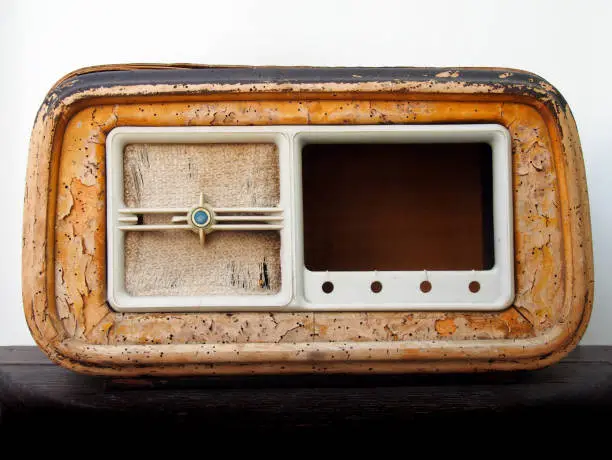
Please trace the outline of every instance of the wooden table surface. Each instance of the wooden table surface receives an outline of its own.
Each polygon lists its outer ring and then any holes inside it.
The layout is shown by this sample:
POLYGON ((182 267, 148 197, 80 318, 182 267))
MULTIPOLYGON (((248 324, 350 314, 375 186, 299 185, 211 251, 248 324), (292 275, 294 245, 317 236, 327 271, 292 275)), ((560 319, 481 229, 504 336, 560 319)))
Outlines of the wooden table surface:
POLYGON ((162 427, 240 429, 259 430, 305 428, 333 428, 405 427, 407 423, 484 421, 488 424, 511 421, 546 423, 560 421, 583 424, 600 415, 612 415, 612 347, 580 347, 558 364, 538 371, 460 375, 386 375, 379 376, 323 375, 184 378, 174 379, 124 380, 80 375, 53 364, 35 347, 0 347, 0 427, 48 427, 61 422, 61 428, 105 425, 116 429, 153 426, 162 427))

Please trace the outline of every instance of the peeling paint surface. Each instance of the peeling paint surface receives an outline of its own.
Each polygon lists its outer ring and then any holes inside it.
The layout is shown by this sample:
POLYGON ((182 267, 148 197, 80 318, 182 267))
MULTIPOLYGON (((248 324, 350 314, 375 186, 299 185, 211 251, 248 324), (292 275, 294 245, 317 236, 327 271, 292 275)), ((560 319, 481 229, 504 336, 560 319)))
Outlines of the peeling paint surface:
MULTIPOLYGON (((24 218, 24 300, 29 324, 37 341, 56 360, 79 370, 103 373, 142 374, 135 365, 148 365, 146 373, 164 375, 209 372, 230 373, 238 371, 229 362, 243 366, 239 372, 298 372, 475 370, 489 368, 508 369, 505 359, 514 358, 514 367, 535 367, 539 362, 527 360, 541 350, 560 348, 569 332, 578 330, 592 301, 592 255, 583 248, 585 235, 589 240, 588 206, 579 146, 572 117, 562 106, 553 114, 543 106, 554 103, 554 88, 542 84, 542 98, 536 103, 505 95, 503 86, 495 84, 467 84, 461 80, 461 69, 440 71, 433 82, 379 82, 320 84, 279 84, 274 88, 281 96, 284 86, 305 91, 301 96, 266 97, 272 86, 263 84, 233 87, 231 95, 241 92, 255 96, 241 101, 214 95, 217 100, 147 101, 147 96, 179 90, 165 86, 105 88, 74 93, 55 109, 58 114, 77 101, 112 93, 124 97, 137 93, 142 102, 122 101, 89 105, 73 112, 57 145, 48 138, 62 123, 52 121, 44 106, 33 133, 26 205, 39 206, 45 202, 40 188, 49 173, 58 186, 49 206, 53 213, 52 276, 46 272, 47 252, 35 246, 48 229, 32 219, 24 218), (448 123, 499 122, 510 130, 513 141, 513 182, 517 297, 513 306, 501 312, 481 313, 407 312, 241 313, 138 314, 114 313, 106 303, 104 140, 114 126, 218 126, 295 124, 448 123), (43 286, 45 277, 50 276, 54 301, 46 303, 43 290, 31 289, 36 285, 43 286), (198 362, 209 362, 213 367, 199 367, 198 362), (575 299, 579 291, 586 291, 586 297, 575 299), (449 100, 442 99, 447 92, 456 95, 449 100), (49 156, 49 164, 40 160, 42 154, 49 156), (284 364, 254 365, 261 361, 284 364), (55 156, 51 156, 54 146, 60 146, 55 156)), ((499 72, 500 81, 513 79, 514 72, 499 72)))
MULTIPOLYGON (((471 121, 484 118, 502 123, 510 129, 513 139, 516 250, 518 295, 516 305, 527 310, 533 319, 531 335, 550 327, 558 313, 548 306, 562 305, 563 283, 549 280, 561 277, 561 234, 554 164, 545 123, 534 109, 520 104, 482 103, 475 106, 471 103, 371 101, 279 101, 132 105, 96 106, 85 109, 74 116, 66 128, 64 148, 60 160, 60 177, 68 186, 61 187, 58 196, 56 263, 60 281, 69 273, 81 273, 80 268, 94 267, 95 273, 104 272, 104 245, 96 247, 99 256, 94 263, 83 242, 103 233, 103 229, 96 230, 96 223, 106 220, 103 201, 104 178, 92 164, 99 164, 93 160, 104 158, 104 135, 116 125, 202 125, 339 123, 406 123, 471 121), (71 196, 75 203, 68 212, 62 204, 71 201, 64 196, 71 196), (91 207, 87 217, 83 216, 85 202, 91 207), (84 186, 91 177, 98 178, 94 185, 84 186), (219 113, 234 115, 219 117, 219 113)), ((525 337, 525 330, 509 327, 502 318, 495 321, 481 318, 500 317, 501 313, 464 314, 465 320, 457 322, 452 332, 439 333, 437 326, 447 315, 443 313, 400 313, 400 324, 393 328, 389 324, 395 316, 390 313, 316 313, 316 327, 295 337, 303 341, 355 341, 386 340, 405 336, 404 330, 412 330, 414 340, 525 337)), ((56 286, 58 304, 62 304, 62 312, 70 311, 79 325, 89 316, 89 304, 94 305, 96 319, 100 316, 98 309, 104 288, 102 279, 97 291, 89 298, 90 289, 83 275, 56 286), (75 286, 66 294, 65 285, 75 286)), ((158 342, 175 343, 156 337, 168 337, 147 325, 146 318, 155 318, 154 314, 116 316, 117 326, 128 324, 132 334, 123 334, 120 340, 126 343, 158 342), (138 331, 138 324, 150 333, 147 337, 138 331)), ((265 333, 231 336, 223 332, 211 332, 208 338, 203 330, 185 343, 197 343, 204 340, 271 341, 265 333)), ((189 314, 188 326, 202 323, 211 313, 189 314)), ((114 327, 104 343, 116 343, 115 335, 122 327, 114 327)), ((240 320, 245 313, 235 313, 233 321, 240 320)), ((289 314, 274 312, 279 319, 289 314)), ((222 314, 216 326, 224 323, 222 314)), ((74 331, 81 335, 85 328, 74 331)), ((75 321, 67 317, 64 322, 75 321)))

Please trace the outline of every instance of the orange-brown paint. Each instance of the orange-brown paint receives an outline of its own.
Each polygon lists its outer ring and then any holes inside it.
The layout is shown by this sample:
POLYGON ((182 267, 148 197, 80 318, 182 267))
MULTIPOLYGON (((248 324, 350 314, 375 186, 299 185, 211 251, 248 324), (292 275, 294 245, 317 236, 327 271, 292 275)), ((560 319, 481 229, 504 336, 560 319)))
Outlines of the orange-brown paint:
POLYGON ((49 220, 24 218, 25 245, 46 234, 46 250, 24 250, 24 303, 34 337, 53 359, 83 371, 106 372, 124 375, 245 372, 366 371, 482 370, 541 366, 555 358, 539 359, 540 354, 566 350, 581 334, 590 310, 592 270, 591 253, 577 249, 577 238, 590 238, 587 191, 578 183, 585 178, 575 128, 570 113, 557 113, 555 118, 543 104, 521 97, 495 93, 477 94, 453 82, 430 89, 421 84, 405 85, 414 91, 394 93, 388 84, 385 92, 371 83, 347 91, 341 83, 325 88, 298 84, 304 91, 289 94, 261 88, 254 92, 208 93, 201 96, 130 96, 110 97, 103 89, 95 100, 75 99, 58 122, 40 118, 33 134, 31 152, 50 155, 49 170, 38 164, 30 165, 26 206, 47 202, 49 220), (122 314, 111 311, 105 301, 105 271, 104 140, 114 126, 136 125, 149 126, 222 125, 426 123, 493 122, 504 124, 512 133, 515 216, 515 250, 517 295, 514 307, 498 313, 265 313, 203 313, 172 315, 154 314, 122 314), (586 290, 585 310, 577 307, 574 292, 586 290), (307 357, 314 362, 330 361, 324 366, 300 362, 307 357), (44 281, 47 291, 31 289, 44 281), (202 362, 213 363, 212 367, 198 367, 202 362), (567 182, 568 175, 579 179, 567 182), (44 184, 49 184, 46 198, 44 184))
MULTIPOLYGON (((554 161, 543 121, 531 107, 506 103, 495 103, 379 101, 364 102, 347 100, 319 101, 297 101, 261 101, 209 103, 179 103, 131 105, 95 106, 79 111, 67 124, 60 163, 57 222, 60 228, 65 225, 82 225, 83 218, 74 207, 66 214, 65 206, 60 205, 84 190, 73 191, 74 184, 87 183, 93 189, 89 193, 97 197, 92 203, 103 201, 104 186, 103 163, 105 134, 115 126, 140 125, 172 126, 176 125, 295 124, 315 123, 320 124, 352 122, 362 124, 389 122, 400 123, 493 121, 507 124, 515 140, 516 197, 524 195, 529 199, 518 201, 517 206, 528 218, 514 220, 519 235, 534 231, 550 245, 556 244, 557 263, 561 254, 557 208, 551 205, 558 200, 555 185, 554 161), (531 193, 538 194, 538 203, 549 212, 546 223, 536 216, 531 193), (535 185, 527 179, 529 175, 543 177, 535 185), (533 130, 542 130, 536 145, 533 140, 533 130), (530 166, 535 157, 539 163, 537 169, 530 166)), ((315 313, 319 331, 305 331, 298 339, 307 342, 314 336, 317 341, 336 340, 338 335, 352 341, 383 340, 399 336, 387 323, 381 326, 381 334, 369 332, 353 324, 344 324, 344 331, 362 331, 347 334, 325 321, 345 321, 346 314, 340 313, 323 315, 315 313)), ((86 241, 98 237, 96 257, 90 263, 96 273, 105 273, 104 238, 105 206, 96 206, 89 209, 88 227, 80 234, 86 241)), ((422 313, 408 321, 404 312, 399 330, 413 330, 413 338, 427 340, 435 337, 434 324, 444 313, 422 313)), ((513 329, 507 327, 491 326, 491 322, 465 321, 457 334, 457 338, 469 338, 475 334, 482 337, 512 337, 513 329), (488 333, 473 329, 473 324, 492 327, 488 333)), ((562 289, 551 291, 548 283, 542 282, 526 289, 519 301, 528 310, 533 309, 535 295, 548 304, 558 304, 562 289)), ((517 259, 523 262, 523 271, 517 274, 519 289, 532 281, 523 275, 542 265, 543 261, 533 257, 533 244, 540 244, 523 238, 524 245, 517 245, 517 259)), ((81 305, 81 300, 75 299, 75 314, 87 316, 91 305, 97 320, 104 312, 99 309, 105 288, 101 287, 81 305)), ((155 318, 154 313, 127 317, 117 314, 118 323, 132 323, 132 328, 147 324, 142 318, 155 318)), ((59 248, 72 243, 71 235, 57 231, 55 236, 59 248)), ((356 314, 374 324, 381 321, 377 313, 356 314)), ((135 329, 133 334, 124 335, 126 343, 140 343, 135 329)), ((112 342, 122 328, 116 327, 103 339, 112 342)), ((549 262, 549 270, 559 277, 561 264, 549 262)), ((265 334, 257 334, 247 340, 270 340, 265 334)), ((173 343, 169 335, 159 334, 161 343, 173 343)), ((194 323, 211 314, 192 314, 194 323)), ((56 254, 57 265, 63 267, 62 254, 56 254)), ((386 321, 389 314, 382 314, 382 324, 386 321)), ((548 326, 552 323, 542 322, 537 325, 548 326)), ((541 252, 550 254, 544 245, 541 252)), ((229 341, 241 339, 229 337, 229 341)))
POLYGON ((448 318, 446 319, 442 319, 436 320, 435 325, 435 329, 437 333, 441 336, 449 336, 455 333, 457 326, 452 318, 448 318))

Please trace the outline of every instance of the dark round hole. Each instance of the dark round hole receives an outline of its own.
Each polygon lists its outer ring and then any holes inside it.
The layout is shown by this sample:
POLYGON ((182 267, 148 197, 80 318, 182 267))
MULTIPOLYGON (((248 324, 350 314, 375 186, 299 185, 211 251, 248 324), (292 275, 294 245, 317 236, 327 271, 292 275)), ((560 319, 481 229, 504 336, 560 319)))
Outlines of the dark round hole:
POLYGON ((332 292, 334 290, 334 286, 332 282, 327 281, 322 284, 322 288, 323 292, 328 294, 332 292))
POLYGON ((424 281, 420 283, 420 289, 423 293, 427 293, 431 291, 432 287, 432 284, 428 281, 424 281))
POLYGON ((371 288, 372 292, 377 293, 378 293, 382 291, 382 283, 378 281, 375 281, 371 283, 371 288))
POLYGON ((480 288, 481 287, 479 282, 475 281, 471 281, 473 282, 470 282, 469 287, 470 292, 475 293, 479 292, 480 288))

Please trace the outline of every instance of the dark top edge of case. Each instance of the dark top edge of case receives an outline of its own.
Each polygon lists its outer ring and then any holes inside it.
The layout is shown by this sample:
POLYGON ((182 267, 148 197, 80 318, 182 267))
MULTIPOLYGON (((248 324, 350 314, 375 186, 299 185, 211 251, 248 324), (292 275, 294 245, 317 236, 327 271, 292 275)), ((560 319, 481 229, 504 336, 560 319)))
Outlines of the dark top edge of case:
POLYGON ((257 84, 300 84, 386 82, 454 82, 466 85, 488 85, 492 91, 526 96, 540 100, 546 104, 555 103, 564 110, 567 104, 562 95, 548 82, 535 74, 520 70, 499 68, 445 68, 423 67, 225 67, 221 66, 201 67, 150 65, 134 65, 132 66, 110 66, 86 68, 69 75, 59 82, 50 92, 45 102, 49 105, 80 92, 101 88, 118 86, 153 85, 164 84, 176 86, 173 92, 188 94, 197 92, 186 90, 181 92, 181 86, 200 84, 240 85, 257 84))

